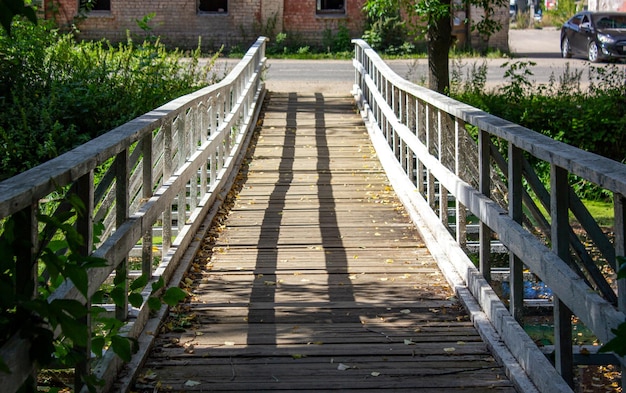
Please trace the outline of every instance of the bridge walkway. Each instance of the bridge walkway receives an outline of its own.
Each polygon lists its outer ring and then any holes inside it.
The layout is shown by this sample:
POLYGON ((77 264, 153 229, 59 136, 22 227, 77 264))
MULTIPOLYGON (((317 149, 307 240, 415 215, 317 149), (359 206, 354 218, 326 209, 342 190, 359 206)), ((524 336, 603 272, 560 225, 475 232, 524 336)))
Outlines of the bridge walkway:
POLYGON ((351 97, 324 93, 269 92, 266 99, 263 118, 249 152, 251 158, 242 169, 237 189, 230 196, 230 206, 206 240, 187 277, 192 300, 174 309, 160 331, 149 356, 134 386, 134 392, 175 391, 318 391, 383 390, 422 392, 512 392, 516 390, 489 352, 399 203, 380 165, 351 97))

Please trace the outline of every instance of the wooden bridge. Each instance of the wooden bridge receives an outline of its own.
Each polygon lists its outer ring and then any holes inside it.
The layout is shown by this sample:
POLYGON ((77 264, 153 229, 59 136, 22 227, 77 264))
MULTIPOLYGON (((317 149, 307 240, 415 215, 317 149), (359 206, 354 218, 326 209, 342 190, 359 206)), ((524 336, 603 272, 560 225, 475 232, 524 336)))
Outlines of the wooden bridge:
MULTIPOLYGON (((120 333, 138 340, 138 351, 126 365, 110 351, 77 368, 77 375, 88 369, 106 381, 104 391, 320 391, 341 390, 551 392, 573 391, 576 361, 572 343, 572 314, 584 322, 602 343, 613 337, 611 330, 626 319, 621 309, 623 292, 610 284, 626 242, 624 234, 626 171, 623 165, 573 148, 414 85, 394 75, 363 41, 355 41, 355 79, 353 96, 304 91, 266 91, 261 77, 265 64, 265 38, 260 38, 223 82, 167 104, 39 168, 0 183, 2 217, 34 217, 17 223, 17 230, 35 241, 38 227, 31 225, 41 199, 63 187, 83 200, 88 212, 75 225, 90 240, 94 221, 105 224, 100 243, 85 245, 85 254, 105 259, 108 267, 90 269, 88 297, 110 284, 112 276, 126 277, 126 304, 104 307, 125 324, 120 333), (555 368, 516 322, 524 320, 523 269, 552 288, 555 323, 555 368), (615 224, 609 238, 569 189, 568 178, 572 173, 614 192, 615 224), (492 289, 490 255, 496 245, 509 251, 510 298, 500 299, 492 289), (182 286, 190 295, 182 304, 150 313, 151 284, 163 279, 167 287, 182 286), (532 157, 552 165, 551 193, 538 182, 527 160, 532 157), (571 229, 572 220, 587 230, 586 249, 571 229), (151 277, 145 288, 133 289, 132 277, 151 277), (610 267, 600 272, 590 255, 610 267), (105 174, 97 185, 93 173, 104 168, 105 174), (469 259, 472 250, 478 257, 478 269, 469 259), (142 294, 143 303, 138 305, 132 291, 142 294), (508 146, 506 158, 496 146, 508 146), (474 140, 466 130, 477 129, 474 140)), ((28 355, 30 342, 17 332, 0 353, 13 373, 0 375, 2 385, 14 392, 37 368, 28 355)), ((93 308, 68 278, 48 299, 76 299, 93 308)), ((31 272, 18 279, 37 280, 37 263, 31 272)), ((32 257, 27 250, 15 258, 18 263, 32 257)), ((600 359, 586 354, 588 363, 600 359)))

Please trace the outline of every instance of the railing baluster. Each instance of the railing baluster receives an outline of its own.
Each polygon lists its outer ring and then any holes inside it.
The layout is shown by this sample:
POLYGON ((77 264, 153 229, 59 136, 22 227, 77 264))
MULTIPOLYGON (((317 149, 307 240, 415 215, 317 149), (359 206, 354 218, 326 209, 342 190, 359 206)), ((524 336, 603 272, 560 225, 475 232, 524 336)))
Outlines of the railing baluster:
MULTIPOLYGON (((173 120, 168 120, 163 124, 161 132, 163 132, 164 149, 163 154, 163 183, 167 182, 171 178, 173 167, 173 154, 172 150, 173 138, 172 134, 173 120)), ((172 204, 168 204, 165 208, 162 214, 162 245, 161 258, 166 255, 171 247, 172 235, 172 204)))
MULTIPOLYGON (((148 133, 142 140, 143 173, 142 196, 145 201, 152 197, 154 185, 153 174, 153 133, 148 133)), ((150 278, 152 274, 153 246, 153 230, 151 226, 143 236, 142 243, 142 274, 150 278)))
MULTIPOLYGON (((489 134, 483 130, 479 130, 478 150, 479 168, 479 191, 487 197, 491 197, 491 184, 490 153, 491 143, 489 134)), ((491 282, 491 229, 482 220, 479 225, 479 270, 487 281, 491 282)))
MULTIPOLYGON (((185 111, 179 115, 176 122, 178 135, 178 159, 177 168, 182 167, 186 161, 187 155, 188 140, 186 132, 187 122, 187 112, 185 111)), ((180 233, 184 226, 186 219, 187 192, 185 187, 180 189, 178 196, 176 215, 178 233, 180 233)))
MULTIPOLYGON (((455 217, 456 221, 455 236, 456 240, 462 248, 465 248, 467 243, 467 224, 466 209, 464 205, 460 202, 458 198, 455 198, 455 217)), ((462 158, 463 156, 461 152, 461 129, 464 129, 464 123, 460 118, 455 118, 454 127, 454 151, 455 173, 458 177, 462 177, 461 172, 464 162, 462 158)))
MULTIPOLYGON (((614 201, 614 223, 615 245, 615 250, 616 256, 626 257, 626 196, 622 195, 618 193, 614 193, 613 199, 614 201)), ((618 280, 618 307, 621 311, 626 312, 626 279, 618 280)), ((618 269, 622 263, 617 263, 618 269)))
MULTIPOLYGON (((569 223, 568 212, 568 202, 569 186, 567 178, 568 174, 566 170, 553 164, 551 167, 551 188, 550 192, 551 200, 551 231, 552 249, 560 258, 567 262, 570 260, 568 234, 569 223)), ((554 295, 554 316, 556 369, 570 386, 573 387, 573 373, 572 332, 571 321, 572 313, 566 305, 554 295)))
MULTIPOLYGON (((189 128, 193 131, 190 134, 190 145, 191 147, 189 155, 191 157, 197 150, 200 139, 198 131, 199 115, 199 106, 194 106, 190 109, 189 118, 191 123, 189 128)), ((189 188, 189 206, 188 210, 192 212, 197 208, 198 202, 198 178, 200 172, 196 171, 194 176, 190 179, 189 188)))
MULTIPOLYGON (((439 162, 445 165, 446 159, 444 148, 444 142, 447 135, 447 124, 443 124, 448 120, 446 113, 446 119, 441 110, 437 110, 437 149, 439 162)), ((448 218, 448 191, 440 183, 438 184, 439 190, 439 216, 441 221, 447 229, 449 227, 448 218)))
MULTIPOLYGON (((626 257, 626 196, 615 192, 613 196, 614 204, 614 222, 615 244, 615 256, 626 257)), ((618 309, 626 313, 626 279, 621 279, 617 281, 618 291, 618 309)), ((621 376, 622 387, 626 386, 626 366, 621 365, 621 376)), ((616 264, 619 272, 621 268, 622 263, 618 262, 616 264)))
MULTIPOLYGON (((425 131, 426 145, 429 153, 434 155, 435 143, 436 134, 434 135, 437 125, 435 121, 436 115, 434 108, 430 105, 426 104, 426 115, 425 119, 427 122, 425 131)), ((433 210, 436 208, 435 187, 435 179, 429 168, 426 170, 427 176, 427 183, 426 187, 427 195, 427 200, 430 206, 433 210)))
MULTIPOLYGON (((522 169, 523 163, 522 158, 522 150, 511 143, 508 144, 508 178, 509 214, 513 220, 521 225, 523 218, 523 213, 522 206, 524 190, 522 184, 522 169)), ((513 253, 509 251, 509 265, 510 273, 509 277, 510 289, 510 300, 509 305, 511 314, 521 325, 523 323, 524 285, 523 268, 523 264, 519 258, 513 253)))
MULTIPOLYGON (((75 190, 76 194, 85 207, 85 211, 78 215, 76 221, 76 228, 83 238, 83 242, 79 252, 84 256, 89 256, 93 249, 93 224, 94 196, 94 173, 91 171, 85 175, 78 179, 75 184, 75 190)), ((75 346, 75 349, 84 355, 84 361, 80 361, 76 366, 74 379, 75 387, 75 391, 80 391, 83 385, 83 378, 90 374, 90 367, 91 349, 90 340, 87 340, 87 345, 83 347, 75 346)), ((92 327, 90 313, 88 312, 81 320, 89 333, 89 338, 91 335, 92 327)), ((91 308, 91 299, 87 298, 85 301, 85 306, 89 312, 91 308)))
MULTIPOLYGON (((129 216, 129 191, 127 186, 129 177, 128 158, 128 150, 126 149, 116 156, 115 163, 115 167, 116 179, 115 183, 116 191, 116 229, 119 229, 122 224, 125 223, 129 216)), ((116 318, 121 321, 125 321, 128 314, 128 291, 129 287, 127 278, 128 272, 128 256, 125 256, 119 263, 116 268, 115 279, 115 283, 116 287, 121 287, 124 295, 121 304, 116 304, 115 311, 116 318)))
MULTIPOLYGON (((38 291, 38 262, 36 259, 36 251, 38 247, 38 222, 37 220, 38 208, 37 204, 32 204, 13 214, 13 218, 15 222, 15 280, 16 295, 21 295, 25 299, 36 298, 38 291)), ((25 374, 30 374, 31 378, 30 383, 25 382, 23 387, 28 391, 37 391, 37 371, 35 362, 24 362, 24 359, 17 359, 23 363, 30 363, 30 368, 24 371, 25 374)), ((10 359, 3 359, 7 364, 10 359)))

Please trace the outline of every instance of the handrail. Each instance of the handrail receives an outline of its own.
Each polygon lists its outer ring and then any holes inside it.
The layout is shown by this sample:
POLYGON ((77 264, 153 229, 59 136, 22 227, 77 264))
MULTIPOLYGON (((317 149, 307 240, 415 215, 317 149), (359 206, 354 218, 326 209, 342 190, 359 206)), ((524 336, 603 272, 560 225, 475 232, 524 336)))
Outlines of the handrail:
POLYGON ((540 391, 571 391, 563 379, 546 369, 552 367, 545 358, 536 355, 536 346, 515 321, 522 319, 523 283, 523 267, 527 268, 551 288, 555 297, 556 368, 571 386, 572 357, 570 320, 573 312, 603 343, 614 337, 612 330, 625 320, 624 309, 626 297, 623 290, 616 295, 599 272, 587 262, 589 256, 570 253, 570 248, 581 252, 569 223, 568 209, 574 213, 604 255, 604 262, 616 269, 615 256, 625 256, 626 165, 570 146, 407 81, 394 73, 363 40, 353 40, 355 76, 354 94, 379 154, 397 192, 405 205, 414 210, 413 219, 419 222, 426 241, 441 252, 440 264, 453 264, 449 281, 460 290, 469 289, 509 349, 540 391), (569 174, 588 180, 613 193, 615 210, 614 240, 610 242, 571 190, 568 183, 569 174), (511 293, 509 312, 488 285, 491 269, 489 258, 493 235, 509 250, 511 293), (534 187, 538 187, 526 158, 531 156, 552 166, 550 191, 543 189, 534 191, 551 216, 544 217, 522 185, 525 178, 534 187), (478 241, 479 269, 475 267, 466 254, 468 248, 467 213, 479 219, 480 237, 478 241), (549 226, 540 237, 523 224, 534 220, 549 226), (475 140, 468 134, 468 126, 478 131, 475 140), (503 157, 496 146, 506 146, 507 156, 503 157), (534 213, 532 217, 524 216, 523 206, 534 213), (452 205, 455 211, 453 220, 447 210, 452 205), (507 178, 507 184, 497 184, 501 178, 507 178), (619 298, 619 308, 611 302, 619 298), (460 281, 453 278, 456 273, 461 277, 460 281))
MULTIPOLYGON (((124 307, 115 310, 116 317, 127 323, 122 331, 129 337, 137 338, 148 318, 149 308, 146 303, 152 284, 160 278, 168 285, 186 250, 200 228, 208 211, 220 203, 221 193, 231 185, 259 113, 265 90, 262 75, 265 69, 266 37, 260 37, 225 79, 218 83, 174 100, 56 158, 0 183, 0 220, 16 214, 24 214, 30 218, 20 223, 17 230, 37 239, 37 226, 32 224, 40 202, 56 192, 76 193, 87 208, 84 220, 76 223, 85 239, 91 239, 94 220, 106 225, 99 243, 86 245, 92 256, 103 258, 108 262, 106 268, 89 269, 89 296, 93 295, 113 275, 128 275, 128 261, 131 256, 141 260, 141 274, 151 278, 142 292, 144 302, 140 308, 124 307), (95 170, 107 170, 97 185, 94 179, 95 170), (154 269, 155 257, 161 261, 154 269), (157 245, 157 238, 162 239, 161 245, 157 245)), ((36 371, 28 356, 29 343, 17 334, 0 351, 0 356, 13 372, 9 375, 0 372, 0 384, 4 391, 15 391, 31 373, 36 371)), ((108 377, 104 390, 109 388, 121 361, 114 356, 104 355, 105 362, 92 366, 98 377, 108 377)), ((75 299, 85 303, 85 299, 68 279, 48 299, 75 299)))

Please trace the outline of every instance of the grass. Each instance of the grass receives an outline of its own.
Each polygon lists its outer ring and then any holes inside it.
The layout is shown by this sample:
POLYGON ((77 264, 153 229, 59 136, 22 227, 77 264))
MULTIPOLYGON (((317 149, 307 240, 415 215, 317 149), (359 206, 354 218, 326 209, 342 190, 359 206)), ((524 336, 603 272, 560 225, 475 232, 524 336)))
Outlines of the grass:
POLYGON ((595 219, 601 227, 613 227, 614 223, 614 212, 613 203, 598 201, 584 200, 583 202, 589 212, 595 219))

